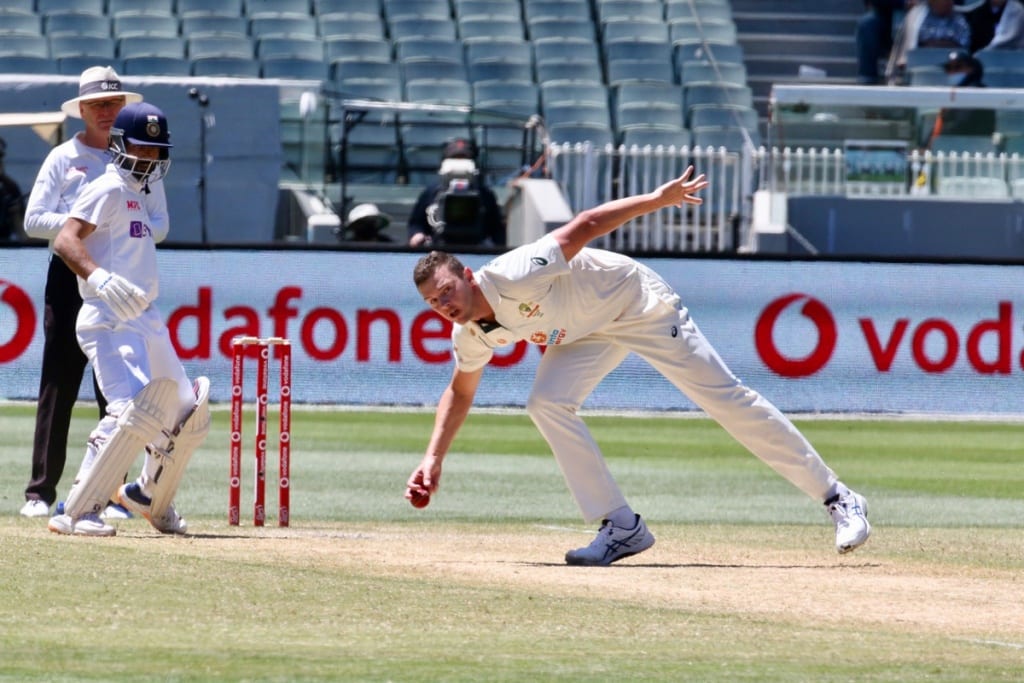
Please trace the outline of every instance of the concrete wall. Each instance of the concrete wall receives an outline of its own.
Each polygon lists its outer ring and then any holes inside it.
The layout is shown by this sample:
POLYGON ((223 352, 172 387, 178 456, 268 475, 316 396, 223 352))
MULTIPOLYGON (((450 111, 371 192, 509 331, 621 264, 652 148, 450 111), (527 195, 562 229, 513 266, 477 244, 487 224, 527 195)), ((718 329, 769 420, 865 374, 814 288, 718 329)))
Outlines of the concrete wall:
MULTIPOLYGON (((265 243, 273 240, 281 162, 279 85, 274 81, 212 78, 121 77, 126 89, 142 93, 145 100, 161 108, 167 116, 173 145, 171 170, 165 182, 171 221, 170 242, 195 243, 203 242, 204 223, 200 210, 201 134, 206 117, 206 211, 205 230, 208 243, 265 243), (203 109, 188 93, 193 86, 208 97, 209 105, 203 109)), ((36 76, 29 80, 14 76, 0 76, 0 113, 58 112, 62 102, 78 94, 77 77, 36 76)), ((25 127, 5 127, 0 132, 8 144, 6 168, 27 195, 50 145, 25 127)), ((65 125, 64 140, 83 129, 81 120, 69 118, 65 125)))

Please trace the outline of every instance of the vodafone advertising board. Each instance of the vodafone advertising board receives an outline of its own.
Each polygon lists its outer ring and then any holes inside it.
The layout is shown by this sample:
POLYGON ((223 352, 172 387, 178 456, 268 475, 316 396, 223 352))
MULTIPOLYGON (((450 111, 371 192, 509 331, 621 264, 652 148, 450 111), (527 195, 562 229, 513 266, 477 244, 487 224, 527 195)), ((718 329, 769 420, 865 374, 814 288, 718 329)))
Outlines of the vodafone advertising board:
MULTIPOLYGON (((1021 413, 1024 366, 1024 267, 1007 266, 648 259, 680 293, 700 327, 737 374, 786 411, 830 412, 1021 413)), ((230 339, 237 335, 285 336, 293 340, 293 392, 297 404, 434 405, 450 375, 452 363, 447 324, 425 307, 410 279, 417 254, 325 252, 160 250, 161 292, 158 303, 189 374, 211 377, 214 401, 227 401, 230 390, 230 339)), ((0 399, 33 400, 36 394, 42 345, 42 305, 47 253, 43 248, 0 249, 0 399)), ((631 357, 604 381, 584 407, 590 409, 693 410, 697 408, 638 358, 631 357)), ((487 371, 478 395, 478 405, 524 406, 540 354, 538 347, 521 343, 502 350, 487 371)), ((466 265, 478 269, 488 258, 465 256, 466 265)), ((83 381, 82 398, 91 398, 91 382, 83 381)), ((245 394, 251 399, 251 376, 245 394)))

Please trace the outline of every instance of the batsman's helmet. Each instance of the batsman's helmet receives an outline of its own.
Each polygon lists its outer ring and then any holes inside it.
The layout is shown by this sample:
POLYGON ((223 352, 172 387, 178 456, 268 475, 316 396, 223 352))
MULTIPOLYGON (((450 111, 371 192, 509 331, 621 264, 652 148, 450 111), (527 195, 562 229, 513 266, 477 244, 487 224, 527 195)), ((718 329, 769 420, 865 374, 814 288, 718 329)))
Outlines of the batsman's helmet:
POLYGON ((166 118, 163 112, 154 105, 143 102, 126 104, 118 114, 110 130, 108 147, 114 163, 125 178, 133 177, 147 187, 149 182, 158 180, 166 175, 170 164, 169 151, 172 146, 166 118), (133 145, 159 148, 158 160, 145 159, 128 152, 127 147, 129 143, 133 145))

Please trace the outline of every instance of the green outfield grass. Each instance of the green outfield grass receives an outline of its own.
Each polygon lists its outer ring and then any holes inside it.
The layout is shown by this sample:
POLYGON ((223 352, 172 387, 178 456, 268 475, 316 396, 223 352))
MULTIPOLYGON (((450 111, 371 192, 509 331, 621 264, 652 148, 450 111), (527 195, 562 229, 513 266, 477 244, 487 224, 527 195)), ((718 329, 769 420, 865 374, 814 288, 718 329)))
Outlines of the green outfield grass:
MULTIPOLYGON (((796 421, 843 480, 868 497, 875 532, 869 544, 850 555, 836 556, 824 510, 743 450, 717 424, 696 417, 587 417, 623 490, 659 538, 652 551, 609 568, 565 567, 564 550, 588 543, 595 529, 581 521, 548 449, 524 414, 472 414, 447 461, 442 490, 425 511, 414 510, 402 497, 405 479, 419 460, 433 421, 432 413, 297 409, 293 415, 292 526, 276 528, 276 479, 268 477, 268 527, 256 530, 251 523, 251 443, 246 440, 242 527, 227 526, 227 412, 217 407, 210 437, 191 463, 177 503, 191 524, 189 537, 162 537, 141 520, 122 522, 114 539, 61 538, 17 514, 28 474, 33 409, 23 405, 0 405, 0 681, 1020 681, 1024 673, 1024 423, 801 419, 796 421)), ((76 413, 62 497, 78 465, 95 409, 83 404, 76 413)))

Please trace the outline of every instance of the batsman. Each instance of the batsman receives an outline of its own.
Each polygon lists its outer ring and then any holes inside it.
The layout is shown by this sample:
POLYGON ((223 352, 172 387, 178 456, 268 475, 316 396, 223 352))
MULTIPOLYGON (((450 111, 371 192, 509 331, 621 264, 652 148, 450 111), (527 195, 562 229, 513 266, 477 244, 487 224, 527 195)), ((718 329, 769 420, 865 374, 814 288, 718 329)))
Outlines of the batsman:
POLYGON ((155 247, 168 233, 148 216, 144 194, 164 191, 161 180, 169 169, 171 144, 167 121, 161 110, 149 103, 131 103, 119 112, 110 131, 108 150, 112 160, 104 173, 82 190, 54 243, 54 251, 77 276, 83 304, 76 323, 77 341, 93 367, 100 390, 108 401, 107 413, 90 434, 82 463, 66 501, 64 513, 51 518, 47 527, 55 533, 94 536, 114 536, 117 530, 98 515, 114 494, 130 511, 143 516, 161 533, 184 534, 188 525, 172 504, 188 461, 209 432, 209 382, 204 376, 191 383, 170 341, 170 336, 155 302, 160 292, 155 247), (130 467, 144 448, 147 457, 138 480, 121 485, 130 467))

